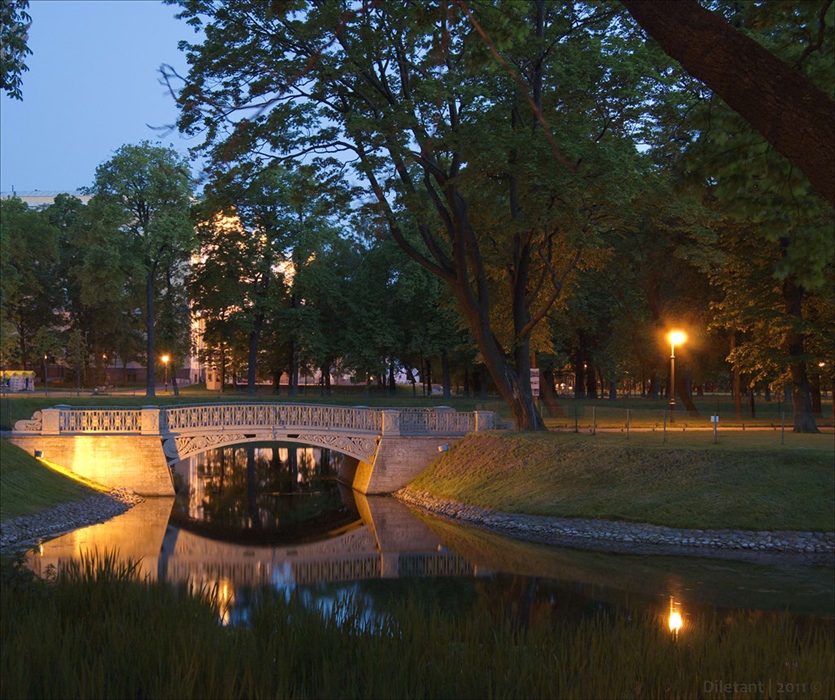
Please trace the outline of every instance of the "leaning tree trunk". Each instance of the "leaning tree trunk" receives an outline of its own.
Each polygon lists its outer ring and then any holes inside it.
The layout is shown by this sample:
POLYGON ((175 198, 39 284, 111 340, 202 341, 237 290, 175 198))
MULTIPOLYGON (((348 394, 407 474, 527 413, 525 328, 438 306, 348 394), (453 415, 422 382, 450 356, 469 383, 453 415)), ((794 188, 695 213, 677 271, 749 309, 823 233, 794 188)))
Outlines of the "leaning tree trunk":
POLYGON ((562 418, 566 416, 565 412, 560 405, 554 387, 554 377, 552 369, 543 369, 540 384, 540 394, 543 401, 549 414, 553 418, 562 418))
POLYGON ((623 5, 669 56, 679 61, 684 69, 714 91, 796 167, 802 171, 830 205, 835 205, 835 131, 831 126, 835 121, 835 102, 797 69, 782 61, 756 41, 731 25, 718 13, 707 10, 694 0, 620 0, 623 5))

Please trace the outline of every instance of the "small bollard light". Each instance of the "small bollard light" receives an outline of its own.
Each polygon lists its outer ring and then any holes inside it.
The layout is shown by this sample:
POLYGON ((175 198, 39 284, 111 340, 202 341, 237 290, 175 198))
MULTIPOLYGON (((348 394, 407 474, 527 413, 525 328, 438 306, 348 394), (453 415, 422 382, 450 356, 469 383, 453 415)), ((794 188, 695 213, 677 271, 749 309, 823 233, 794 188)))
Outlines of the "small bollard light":
POLYGON ((448 445, 439 445, 438 447, 438 451, 440 452, 444 452, 449 450, 448 445))
POLYGON ((41 450, 35 450, 34 453, 34 457, 37 458, 43 458, 43 451, 41 450))

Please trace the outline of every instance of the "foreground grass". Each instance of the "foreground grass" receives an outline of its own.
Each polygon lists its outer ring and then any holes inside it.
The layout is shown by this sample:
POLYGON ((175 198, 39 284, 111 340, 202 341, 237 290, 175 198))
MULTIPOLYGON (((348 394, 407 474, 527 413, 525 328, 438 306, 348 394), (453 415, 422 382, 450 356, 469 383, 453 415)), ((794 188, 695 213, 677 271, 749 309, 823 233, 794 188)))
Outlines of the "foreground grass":
POLYGON ((91 488, 49 469, 23 450, 4 440, 0 440, 0 521, 37 512, 56 505, 81 500, 97 493, 91 488))
POLYGON ((714 681, 772 684, 772 693, 782 688, 781 697, 832 697, 835 693, 831 660, 835 651, 835 636, 831 623, 797 624, 787 615, 714 616, 690 621, 675 642, 659 618, 648 615, 633 619, 600 615, 578 622, 532 613, 527 627, 494 606, 476 607, 464 613, 445 613, 406 602, 373 616, 356 603, 337 604, 329 613, 306 607, 297 597, 265 593, 246 628, 221 627, 209 591, 195 597, 182 587, 136 581, 129 566, 104 557, 87 559, 61 571, 53 581, 36 580, 25 570, 5 568, 0 596, 0 695, 4 698, 177 698, 186 697, 231 698, 284 697, 304 698, 635 697, 731 697, 731 693, 706 690, 714 681))
POLYGON ((495 432, 471 435, 459 442, 409 485, 435 495, 501 511, 561 517, 583 517, 617 519, 688 528, 826 531, 835 531, 835 449, 831 435, 795 436, 791 445, 776 444, 770 434, 727 438, 715 446, 706 433, 683 435, 665 444, 653 433, 637 435, 626 441, 622 435, 495 432))

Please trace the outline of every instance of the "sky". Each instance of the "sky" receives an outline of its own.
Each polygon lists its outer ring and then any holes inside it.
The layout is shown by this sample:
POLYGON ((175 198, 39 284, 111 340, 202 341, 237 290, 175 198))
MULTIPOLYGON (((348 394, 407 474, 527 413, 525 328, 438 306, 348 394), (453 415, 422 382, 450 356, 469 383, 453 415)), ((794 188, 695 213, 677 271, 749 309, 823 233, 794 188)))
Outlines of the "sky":
POLYGON ((184 156, 194 143, 175 132, 158 132, 149 127, 174 124, 178 114, 173 100, 159 80, 159 66, 168 62, 183 75, 187 62, 176 46, 180 39, 192 40, 197 36, 185 22, 174 18, 179 8, 151 0, 30 0, 28 12, 32 19, 28 44, 33 53, 26 60, 29 71, 23 74, 23 102, 0 96, 0 191, 70 191, 93 184, 96 167, 109 159, 120 146, 148 140, 173 147, 184 156))

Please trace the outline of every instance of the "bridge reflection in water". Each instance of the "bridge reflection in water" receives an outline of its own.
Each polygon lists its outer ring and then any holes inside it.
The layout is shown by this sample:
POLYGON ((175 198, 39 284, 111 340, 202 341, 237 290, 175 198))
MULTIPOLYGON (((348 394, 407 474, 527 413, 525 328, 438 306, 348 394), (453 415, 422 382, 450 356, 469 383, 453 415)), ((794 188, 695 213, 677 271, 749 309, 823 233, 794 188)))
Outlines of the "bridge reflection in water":
POLYGON ((297 585, 420 576, 475 576, 485 573, 445 547, 439 537, 395 498, 384 496, 365 496, 334 481, 340 458, 320 449, 287 446, 222 448, 181 461, 174 470, 179 489, 177 498, 151 498, 111 521, 77 530, 45 543, 31 564, 41 574, 50 565, 58 566, 87 552, 118 550, 120 558, 138 561, 139 576, 176 583, 187 583, 230 590, 240 586, 269 586, 291 588, 297 585))

